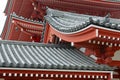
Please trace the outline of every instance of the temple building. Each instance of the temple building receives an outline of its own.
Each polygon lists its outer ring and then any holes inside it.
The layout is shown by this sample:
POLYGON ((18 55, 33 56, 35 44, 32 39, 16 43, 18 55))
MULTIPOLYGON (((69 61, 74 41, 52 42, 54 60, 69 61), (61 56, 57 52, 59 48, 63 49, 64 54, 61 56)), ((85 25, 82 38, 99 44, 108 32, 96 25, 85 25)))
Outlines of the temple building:
POLYGON ((63 0, 9 0, 6 6, 5 13, 7 17, 5 25, 3 31, 1 35, 2 40, 0 40, 0 79, 7 80, 22 80, 20 79, 29 80, 116 80, 120 79, 120 60, 119 56, 120 42, 120 0, 63 0))

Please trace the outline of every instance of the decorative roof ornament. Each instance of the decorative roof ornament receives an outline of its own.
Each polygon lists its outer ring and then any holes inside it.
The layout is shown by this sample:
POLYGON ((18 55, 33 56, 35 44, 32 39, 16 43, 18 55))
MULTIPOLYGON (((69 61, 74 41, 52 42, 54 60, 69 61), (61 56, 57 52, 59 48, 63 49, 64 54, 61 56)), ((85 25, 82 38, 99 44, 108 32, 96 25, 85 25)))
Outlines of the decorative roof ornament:
POLYGON ((18 16, 14 11, 11 15, 12 19, 13 18, 24 20, 29 22, 38 23, 38 24, 41 23, 39 24, 43 23, 41 21, 37 21, 29 18, 29 19, 22 16, 18 16))
POLYGON ((109 23, 110 22, 110 18, 111 14, 109 13, 105 16, 105 20, 104 23, 109 23))
POLYGON ((13 17, 18 17, 18 15, 14 12, 10 15, 13 17))

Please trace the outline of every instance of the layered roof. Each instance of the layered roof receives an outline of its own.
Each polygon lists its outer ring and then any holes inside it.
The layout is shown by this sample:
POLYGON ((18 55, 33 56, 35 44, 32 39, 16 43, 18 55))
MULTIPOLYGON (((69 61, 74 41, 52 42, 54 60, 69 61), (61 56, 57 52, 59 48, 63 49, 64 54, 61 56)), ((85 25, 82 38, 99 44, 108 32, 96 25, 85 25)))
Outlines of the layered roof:
POLYGON ((109 14, 104 17, 95 16, 89 15, 79 14, 73 13, 62 11, 52 9, 48 8, 47 11, 47 15, 45 16, 46 20, 50 23, 48 24, 51 24, 53 28, 61 32, 67 33, 76 32, 80 31, 80 30, 85 28, 92 24, 96 25, 102 28, 107 28, 116 30, 120 30, 120 19, 110 18, 110 15, 109 14))
POLYGON ((112 70, 114 69, 106 65, 99 65, 96 63, 95 63, 93 59, 84 55, 83 53, 76 49, 72 47, 58 45, 50 44, 42 44, 38 43, 22 42, 4 41, 0 41, 0 67, 13 68, 29 68, 46 69, 65 69, 72 70, 70 69, 77 70, 75 69, 80 70, 112 70))
MULTIPOLYGON (((22 17, 24 16, 19 16, 15 14, 17 13, 13 12, 10 16, 10 18, 7 23, 8 23, 6 27, 5 25, 2 35, 2 39, 8 39, 10 35, 11 34, 15 33, 19 32, 17 33, 23 32, 19 30, 21 29, 22 31, 22 29, 26 32, 30 34, 31 34, 35 35, 33 34, 38 35, 40 36, 42 33, 43 27, 43 23, 40 21, 33 20, 29 18, 30 19, 26 18, 22 17)), ((13 41, 14 35, 11 36, 13 37, 12 39, 13 41)), ((16 35, 19 36, 20 36, 20 34, 16 35)), ((14 39, 17 40, 19 39, 14 39)))

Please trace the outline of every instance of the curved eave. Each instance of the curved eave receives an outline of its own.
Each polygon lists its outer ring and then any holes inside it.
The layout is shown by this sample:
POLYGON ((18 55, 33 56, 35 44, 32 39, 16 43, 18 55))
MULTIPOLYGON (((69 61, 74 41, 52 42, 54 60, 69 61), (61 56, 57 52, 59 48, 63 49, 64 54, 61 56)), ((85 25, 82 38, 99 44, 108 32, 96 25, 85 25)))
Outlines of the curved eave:
MULTIPOLYGON (((41 33, 43 28, 43 24, 40 22, 40 23, 35 22, 30 20, 24 20, 25 19, 17 18, 17 17, 11 17, 10 27, 9 25, 5 36, 5 39, 9 39, 9 36, 13 35, 14 33, 12 33, 12 29, 13 29, 13 27, 16 27, 16 26, 22 29, 30 30, 30 31, 33 30, 34 31, 34 34, 38 34, 39 31, 41 33), (37 33, 36 32, 37 32, 37 33), (10 34, 11 34, 11 35, 10 34)), ((32 34, 32 32, 30 32, 32 34)))
POLYGON ((78 33, 86 30, 92 27, 95 28, 106 30, 116 32, 120 32, 120 30, 118 30, 107 28, 96 25, 92 24, 88 26, 87 26, 84 28, 77 31, 72 32, 68 33, 66 32, 62 32, 58 30, 53 27, 51 26, 53 25, 50 25, 52 29, 53 29, 58 32, 62 34, 66 34, 67 35, 68 34, 69 35, 78 33))
POLYGON ((110 36, 118 38, 116 36, 120 36, 120 35, 119 35, 120 31, 111 29, 105 28, 91 24, 92 25, 90 25, 87 27, 78 31, 70 33, 64 33, 59 31, 55 29, 51 26, 50 25, 52 34, 54 34, 60 38, 66 41, 71 42, 81 42, 90 40, 95 39, 99 37, 99 34, 103 35, 102 36, 106 35, 106 34, 110 36), (108 34, 109 31, 111 34, 108 34))

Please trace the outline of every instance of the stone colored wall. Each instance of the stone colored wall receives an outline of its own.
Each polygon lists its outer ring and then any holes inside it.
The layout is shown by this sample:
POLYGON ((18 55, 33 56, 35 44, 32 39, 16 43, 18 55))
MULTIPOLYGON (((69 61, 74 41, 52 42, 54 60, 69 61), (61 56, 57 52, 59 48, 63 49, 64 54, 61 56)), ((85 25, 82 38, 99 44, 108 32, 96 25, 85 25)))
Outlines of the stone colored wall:
POLYGON ((115 52, 114 57, 111 58, 114 60, 119 60, 120 62, 120 50, 119 50, 115 52))

